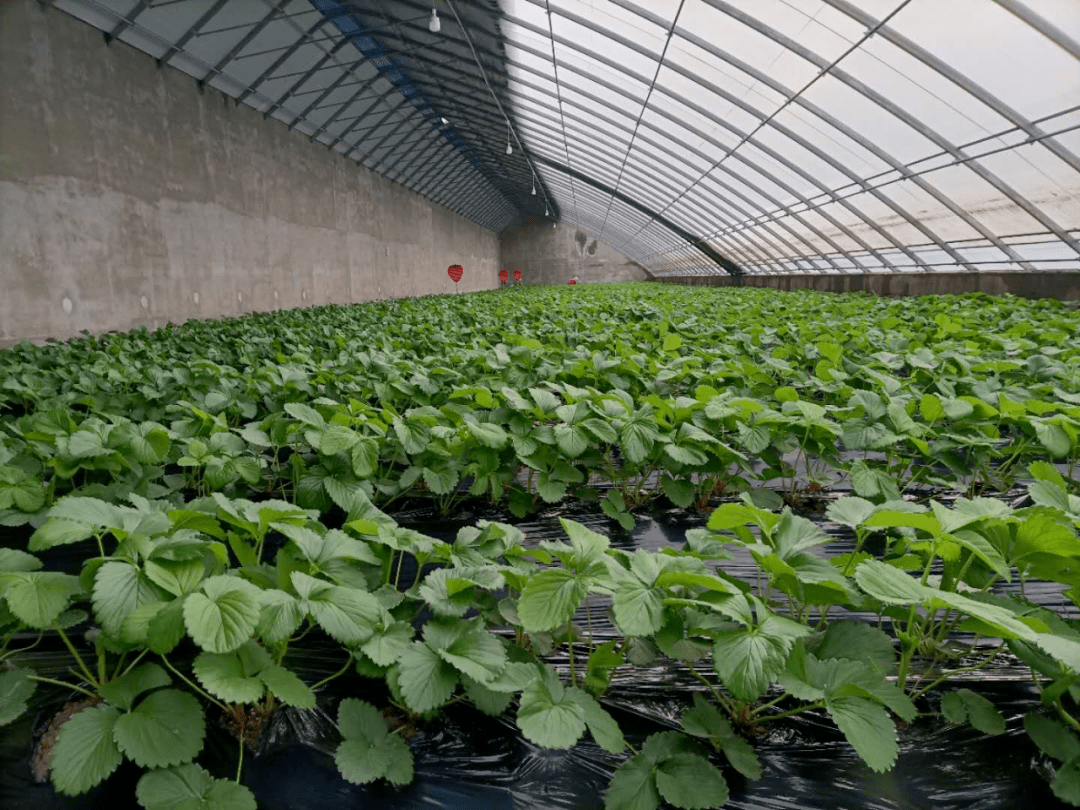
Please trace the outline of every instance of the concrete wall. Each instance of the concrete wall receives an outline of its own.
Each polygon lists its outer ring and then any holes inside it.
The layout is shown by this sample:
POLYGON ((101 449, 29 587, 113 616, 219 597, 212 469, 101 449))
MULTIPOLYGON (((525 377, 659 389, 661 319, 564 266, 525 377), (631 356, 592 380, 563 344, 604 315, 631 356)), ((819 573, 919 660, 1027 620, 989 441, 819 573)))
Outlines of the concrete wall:
POLYGON ((523 284, 561 284, 576 276, 580 283, 618 281, 643 280, 649 277, 645 269, 617 251, 609 244, 590 237, 585 231, 571 225, 561 224, 554 228, 550 219, 535 219, 523 221, 503 230, 500 235, 500 258, 503 268, 511 272, 519 269, 524 273, 523 284))
POLYGON ((266 310, 455 291, 445 269, 455 262, 466 267, 461 291, 496 287, 499 250, 497 235, 365 169, 250 109, 236 106, 212 89, 201 95, 192 79, 120 43, 107 47, 99 31, 35 0, 0 0, 0 347, 22 338, 68 337, 82 330, 101 331, 266 310))
MULTIPOLYGON (((960 272, 840 275, 799 274, 743 277, 743 286, 765 287, 784 290, 808 289, 833 292, 861 291, 890 297, 981 292, 998 295, 1009 294, 1029 298, 1053 298, 1061 300, 1080 300, 1080 271, 1037 273, 1003 272, 960 272)), ((666 277, 657 280, 668 283, 711 286, 734 286, 736 282, 730 275, 666 277)))

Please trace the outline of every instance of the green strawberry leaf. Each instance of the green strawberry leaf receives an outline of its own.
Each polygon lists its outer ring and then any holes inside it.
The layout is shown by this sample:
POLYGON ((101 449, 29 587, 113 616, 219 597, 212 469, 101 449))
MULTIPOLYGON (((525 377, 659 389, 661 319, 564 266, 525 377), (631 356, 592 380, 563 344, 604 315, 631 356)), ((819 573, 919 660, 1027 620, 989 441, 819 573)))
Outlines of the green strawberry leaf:
POLYGON ((416 641, 403 653, 396 665, 399 673, 398 680, 402 695, 410 708, 415 712, 422 713, 439 707, 449 699, 458 683, 457 673, 453 666, 444 660, 424 642, 416 641))
POLYGON ((315 707, 316 701, 314 692, 297 676, 289 670, 279 665, 271 665, 260 672, 258 677, 265 683, 273 695, 286 705, 302 709, 311 709, 315 707))
POLYGON ((880 773, 891 769, 897 758, 898 750, 895 726, 882 706, 866 698, 852 695, 839 695, 827 699, 826 707, 831 717, 845 737, 871 769, 880 773))
POLYGON ((68 606, 73 596, 81 591, 78 578, 57 572, 39 571, 20 571, 0 574, 0 591, 6 598, 9 610, 23 623, 37 629, 45 629, 54 625, 68 606))
POLYGON ((620 766, 613 776, 605 794, 604 806, 606 810, 655 810, 660 806, 661 798, 654 775, 654 765, 645 756, 635 756, 620 766))
POLYGON ((575 694, 569 693, 559 682, 553 672, 547 669, 545 678, 534 682, 522 692, 517 717, 517 725, 527 739, 539 745, 550 748, 569 748, 576 744, 586 730, 585 711, 575 694))
POLYGON ((383 778, 395 785, 409 784, 413 777, 413 758, 408 746, 400 736, 389 732, 386 721, 374 706, 354 698, 349 698, 342 701, 339 707, 338 725, 344 739, 337 749, 335 760, 339 771, 346 780, 354 784, 364 784, 383 778))
POLYGON ((202 748, 205 731, 205 723, 202 708, 195 696, 173 689, 165 689, 150 694, 131 711, 115 720, 114 739, 120 750, 140 766, 150 768, 168 767, 192 760, 202 748))
POLYGON ((100 694, 109 703, 125 711, 131 710, 137 697, 145 692, 162 687, 171 685, 172 679, 162 667, 153 663, 145 663, 128 673, 107 683, 100 688, 100 694))
POLYGON ((529 579, 522 591, 518 606, 518 612, 524 629, 530 633, 552 630, 567 623, 588 593, 588 587, 582 580, 566 569, 541 569, 529 579))
POLYGON ((226 653, 238 648, 253 635, 260 617, 260 608, 257 598, 257 588, 235 577, 217 576, 202 582, 202 593, 189 594, 186 598, 183 609, 184 624, 193 640, 207 652, 226 653))
POLYGON ((37 683, 27 677, 34 674, 33 670, 27 669, 18 669, 0 673, 0 726, 10 723, 19 717, 26 711, 30 697, 35 693, 37 683))
POLYGON ((969 723, 978 730, 988 735, 999 735, 1005 732, 1005 721, 991 701, 969 689, 960 689, 947 693, 942 700, 942 713, 950 723, 959 724, 969 723))
POLYGON ((722 806, 728 799, 728 786, 722 774, 704 757, 687 754, 680 754, 664 760, 656 767, 655 778, 657 789, 665 801, 675 807, 687 810, 700 810, 722 806))
POLYGON ((150 771, 142 776, 136 786, 136 797, 140 805, 146 810, 256 810, 256 801, 249 789, 230 780, 213 778, 207 771, 198 765, 190 763, 169 768, 150 771))
POLYGON ((121 763, 123 756, 114 739, 114 728, 122 714, 113 706, 101 706, 82 709, 63 724, 52 749, 51 773, 53 783, 58 792, 65 795, 76 795, 85 792, 108 777, 121 763))

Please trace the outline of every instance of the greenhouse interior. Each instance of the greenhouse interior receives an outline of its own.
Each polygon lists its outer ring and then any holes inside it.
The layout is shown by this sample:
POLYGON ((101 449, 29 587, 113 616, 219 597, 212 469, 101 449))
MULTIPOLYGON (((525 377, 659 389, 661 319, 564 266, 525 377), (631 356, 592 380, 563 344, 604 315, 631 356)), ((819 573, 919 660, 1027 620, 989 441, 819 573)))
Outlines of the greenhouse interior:
POLYGON ((1022 810, 1080 805, 1080 0, 0 0, 0 806, 8 810, 309 810, 1022 810))

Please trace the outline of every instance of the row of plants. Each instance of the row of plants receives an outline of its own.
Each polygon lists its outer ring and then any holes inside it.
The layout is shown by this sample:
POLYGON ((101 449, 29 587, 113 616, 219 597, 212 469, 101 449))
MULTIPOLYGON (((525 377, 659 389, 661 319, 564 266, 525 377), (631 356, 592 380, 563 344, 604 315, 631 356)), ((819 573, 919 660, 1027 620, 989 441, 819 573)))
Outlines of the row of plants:
POLYGON ((624 760, 605 797, 609 810, 721 806, 727 797, 725 768, 755 779, 762 771, 751 741, 758 730, 802 712, 824 712, 873 770, 888 770, 897 757, 896 726, 933 713, 998 734, 1005 723, 993 705, 972 690, 947 688, 949 679, 1006 652, 1028 665, 1042 702, 1024 720, 1028 733, 1059 766, 1051 787, 1064 800, 1080 804, 1080 640, 1074 622, 1023 597, 1031 579, 1060 583, 1066 600, 1077 605, 1079 353, 1068 340, 1080 316, 1059 304, 974 296, 887 300, 807 293, 620 285, 571 291, 545 288, 261 315, 0 351, 0 723, 20 717, 40 684, 79 695, 51 750, 52 783, 63 794, 84 793, 129 760, 144 771, 135 792, 143 807, 255 807, 242 781, 244 751, 280 707, 313 708, 333 678, 369 678, 337 706, 339 771, 352 783, 412 781, 412 758, 404 731, 460 701, 494 716, 510 711, 523 735, 538 745, 566 749, 586 735, 624 760), (399 526, 387 511, 423 499, 447 516, 470 503, 507 511, 508 521, 565 498, 593 501, 623 530, 652 498, 711 512, 707 528, 690 531, 683 549, 627 553, 578 523, 563 521, 568 542, 532 544, 508 522, 477 522, 448 543, 399 526), (601 702, 619 670, 676 661, 701 685, 678 730, 659 732, 634 748, 601 702), (830 556, 825 533, 791 507, 845 479, 855 495, 831 500, 826 516, 855 533, 856 551, 830 556), (318 637, 341 648, 341 669, 322 681, 306 682, 289 663, 318 637), (218 722, 236 735, 239 763, 235 775, 200 757, 208 723, 218 722), (32 670, 27 652, 45 639, 69 651, 71 677, 32 670), (596 634, 579 608, 588 598, 608 600, 615 636, 596 634), (733 548, 751 553, 759 575, 745 582, 722 570, 733 548), (1029 505, 1018 509, 991 497, 1022 483, 1029 505), (851 610, 878 616, 876 625, 853 620, 851 610))
POLYGON ((482 521, 448 543, 401 527, 357 492, 341 529, 327 529, 312 511, 276 499, 257 503, 215 494, 178 507, 132 495, 127 506, 79 496, 63 498, 25 550, 0 549, 0 660, 14 667, 0 674, 0 723, 19 718, 40 683, 80 695, 80 710, 63 724, 51 752, 50 776, 58 792, 79 795, 106 779, 126 758, 145 770, 135 789, 142 807, 255 808, 254 798, 242 783, 243 750, 280 706, 313 709, 322 686, 345 674, 383 681, 388 699, 384 707, 350 696, 337 705, 339 772, 351 783, 412 781, 412 753, 385 711, 390 705, 418 723, 461 700, 492 716, 512 711, 521 734, 541 747, 570 748, 588 733, 602 748, 625 757, 605 796, 607 810, 719 807, 729 792, 720 762, 755 780, 762 768, 747 735, 797 714, 823 710, 871 769, 886 772, 898 758, 896 723, 935 713, 993 735, 1005 731, 1004 719, 986 698, 969 689, 948 690, 938 705, 931 699, 952 676, 979 668, 1006 649, 1029 666, 1042 700, 1025 718, 1025 729, 1048 756, 1063 760, 1051 787, 1060 798, 1080 805, 1080 633, 1073 622, 1017 596, 994 595, 996 583, 1037 579, 1061 583, 1074 605, 1080 592, 1080 546, 1076 536, 1078 499, 1050 464, 1033 467, 1032 506, 1016 510, 995 499, 959 499, 953 506, 845 497, 829 505, 829 518, 855 531, 857 550, 832 557, 818 553, 831 538, 787 506, 779 513, 757 507, 749 497, 717 507, 704 528, 689 531, 683 548, 628 553, 578 522, 561 520, 567 541, 530 545, 513 525, 482 521), (660 659, 682 662, 703 687, 681 718, 682 730, 658 732, 634 749, 601 701, 621 668, 652 666, 660 659), (342 668, 318 683, 307 683, 286 665, 287 653, 313 631, 340 645, 342 668), (213 776, 198 763, 209 714, 235 734, 239 751, 235 779, 213 776), (71 653, 70 677, 54 679, 18 663, 47 633, 56 635, 71 653), (616 635, 601 637, 574 621, 583 603, 595 595, 607 598, 616 635), (39 555, 66 543, 88 552, 78 576, 46 569, 39 555), (759 573, 753 585, 717 567, 736 546, 752 554, 759 573), (544 658, 564 649, 570 665, 564 677, 544 658), (845 609, 874 613, 878 625, 842 618, 845 609), (408 560, 414 581, 401 581, 408 560))
POLYGON ((929 487, 973 495, 1008 491, 1032 460, 1057 459, 1073 479, 1080 454, 1080 355, 1066 338, 1080 327, 1080 316, 1056 303, 969 296, 891 301, 800 292, 787 297, 763 290, 696 290, 654 285, 623 285, 577 291, 546 289, 278 313, 36 346, 22 344, 0 354, 0 524, 37 526, 56 499, 77 492, 112 499, 125 492, 189 498, 216 492, 249 498, 276 497, 324 512, 359 489, 383 509, 407 499, 425 499, 447 516, 473 498, 521 516, 568 496, 598 501, 609 516, 630 528, 633 510, 656 497, 705 510, 713 497, 770 483, 792 504, 846 480, 863 498, 929 487))

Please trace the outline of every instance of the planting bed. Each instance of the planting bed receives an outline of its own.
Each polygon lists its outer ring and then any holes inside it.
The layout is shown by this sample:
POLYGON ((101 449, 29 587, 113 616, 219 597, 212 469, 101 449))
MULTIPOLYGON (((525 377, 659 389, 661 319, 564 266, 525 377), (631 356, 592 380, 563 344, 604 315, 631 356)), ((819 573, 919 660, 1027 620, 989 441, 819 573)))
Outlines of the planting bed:
POLYGON ((0 722, 4 723, 4 806, 255 807, 352 806, 360 796, 386 807, 550 807, 649 810, 658 807, 1000 807, 1025 802, 1080 804, 1077 461, 1080 456, 1080 314, 1060 304, 978 296, 883 300, 867 296, 624 285, 601 288, 531 289, 263 315, 0 351, 0 722), (32 764, 51 781, 37 787, 32 764))

